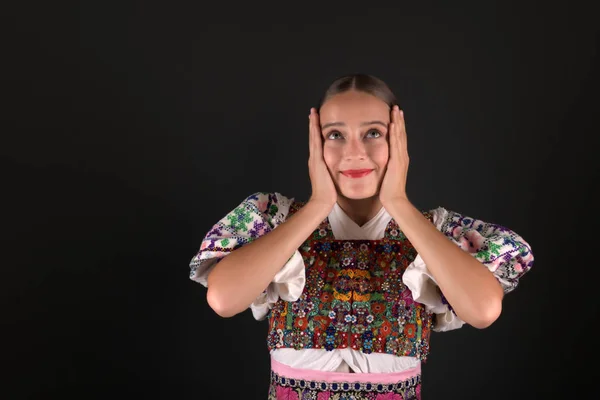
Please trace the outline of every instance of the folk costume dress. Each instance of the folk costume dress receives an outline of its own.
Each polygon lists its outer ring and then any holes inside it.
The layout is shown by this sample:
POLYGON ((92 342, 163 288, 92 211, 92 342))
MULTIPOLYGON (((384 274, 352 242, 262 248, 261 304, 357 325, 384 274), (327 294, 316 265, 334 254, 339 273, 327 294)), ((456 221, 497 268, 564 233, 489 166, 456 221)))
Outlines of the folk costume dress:
MULTIPOLYGON (((329 215, 294 253, 269 285, 250 307, 255 319, 269 321, 267 344, 271 357, 271 376, 268 400, 301 399, 335 400, 339 399, 404 400, 421 398, 421 362, 425 362, 430 351, 429 342, 431 332, 457 329, 463 325, 446 300, 424 262, 390 215, 384 208, 366 224, 358 227, 336 203, 329 215)), ((506 293, 515 289, 521 277, 533 266, 533 256, 529 244, 516 233, 504 227, 470 218, 440 207, 423 213, 447 238, 479 260, 497 279, 506 293)), ((190 262, 190 279, 207 287, 207 275, 217 263, 236 249, 273 230, 302 207, 302 203, 278 193, 255 193, 247 198, 218 222, 205 236, 198 252, 190 262)))

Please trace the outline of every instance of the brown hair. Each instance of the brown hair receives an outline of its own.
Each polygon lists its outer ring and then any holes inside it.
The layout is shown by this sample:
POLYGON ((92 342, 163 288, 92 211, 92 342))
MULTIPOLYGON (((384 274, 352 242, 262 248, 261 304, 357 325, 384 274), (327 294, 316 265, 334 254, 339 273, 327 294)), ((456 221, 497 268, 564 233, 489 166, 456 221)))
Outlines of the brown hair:
POLYGON ((353 74, 340 77, 334 80, 327 89, 319 104, 319 110, 330 97, 352 90, 368 93, 378 98, 386 103, 391 108, 398 103, 395 95, 385 82, 375 76, 364 74, 353 74))

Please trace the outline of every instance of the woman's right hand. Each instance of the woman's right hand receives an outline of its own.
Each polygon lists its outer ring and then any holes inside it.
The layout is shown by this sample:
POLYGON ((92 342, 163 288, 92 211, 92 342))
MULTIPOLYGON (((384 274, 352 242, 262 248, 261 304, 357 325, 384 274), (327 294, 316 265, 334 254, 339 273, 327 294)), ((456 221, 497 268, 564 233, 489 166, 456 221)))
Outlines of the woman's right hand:
POLYGON ((332 208, 337 201, 337 191, 324 159, 323 152, 323 140, 321 132, 319 116, 315 108, 311 108, 309 118, 309 148, 310 152, 308 165, 309 167, 309 173, 312 189, 312 193, 309 201, 323 205, 332 208))

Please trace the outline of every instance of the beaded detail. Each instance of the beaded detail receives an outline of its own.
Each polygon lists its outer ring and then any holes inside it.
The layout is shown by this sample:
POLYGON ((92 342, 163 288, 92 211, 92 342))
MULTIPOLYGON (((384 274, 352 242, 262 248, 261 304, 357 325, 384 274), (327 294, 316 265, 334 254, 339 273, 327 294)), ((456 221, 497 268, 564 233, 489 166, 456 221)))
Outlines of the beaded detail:
POLYGON ((371 400, 421 400, 421 376, 419 375, 394 383, 331 381, 287 378, 271 371, 268 400, 289 399, 323 399, 332 400, 336 399, 371 400))

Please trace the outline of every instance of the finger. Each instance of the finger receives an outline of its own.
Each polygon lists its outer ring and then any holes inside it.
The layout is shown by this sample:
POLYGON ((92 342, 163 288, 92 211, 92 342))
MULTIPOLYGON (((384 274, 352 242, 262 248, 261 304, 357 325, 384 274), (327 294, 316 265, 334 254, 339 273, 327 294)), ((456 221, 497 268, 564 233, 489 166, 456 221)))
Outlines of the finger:
POLYGON ((314 156, 320 156, 322 152, 322 141, 320 125, 319 117, 316 109, 312 108, 311 110, 310 123, 311 150, 311 151, 314 156))
POLYGON ((309 146, 310 154, 314 153, 315 142, 314 133, 314 118, 313 113, 314 115, 314 110, 315 109, 311 108, 309 114, 309 146))
POLYGON ((397 126, 394 122, 390 122, 389 126, 389 130, 388 134, 389 138, 389 158, 391 159, 396 157, 397 151, 397 143, 396 126, 397 126))
POLYGON ((407 151, 407 138, 404 114, 402 110, 398 110, 398 139, 400 150, 404 153, 408 152, 407 151))
POLYGON ((394 106, 391 111, 390 119, 391 119, 389 130, 389 138, 390 152, 390 156, 395 158, 399 149, 398 144, 398 106, 394 106))
POLYGON ((405 133, 405 124, 404 113, 402 110, 398 110, 397 113, 397 119, 399 127, 399 132, 400 134, 405 133))

